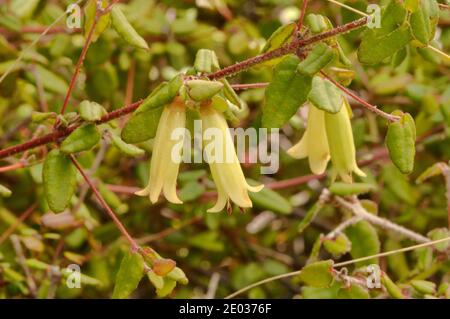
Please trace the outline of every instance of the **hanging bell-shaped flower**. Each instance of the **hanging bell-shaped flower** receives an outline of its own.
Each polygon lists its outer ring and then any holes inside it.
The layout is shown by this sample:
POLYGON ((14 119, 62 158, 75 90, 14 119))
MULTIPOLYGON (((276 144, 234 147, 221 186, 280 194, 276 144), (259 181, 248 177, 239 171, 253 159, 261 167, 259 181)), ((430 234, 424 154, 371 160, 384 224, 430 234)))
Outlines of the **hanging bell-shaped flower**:
POLYGON ((182 201, 178 197, 176 191, 176 185, 182 153, 182 149, 175 146, 183 143, 186 120, 185 106, 181 103, 177 101, 169 105, 164 107, 158 126, 153 146, 153 150, 150 167, 149 181, 147 187, 135 193, 140 196, 149 196, 151 202, 156 203, 162 191, 167 201, 181 205, 182 201), (183 134, 175 134, 183 140, 173 138, 173 134, 177 129, 183 134), (175 153, 174 150, 180 150, 175 153))
POLYGON ((364 172, 357 166, 355 155, 356 155, 355 147, 350 119, 350 107, 344 98, 344 102, 339 112, 335 114, 325 112, 325 125, 333 168, 333 180, 338 176, 345 182, 352 183, 352 174, 353 172, 360 176, 366 176, 364 172))
POLYGON ((316 108, 316 107, 310 104, 308 114, 307 127, 303 136, 299 142, 287 151, 288 154, 297 159, 300 159, 308 157, 310 169, 313 173, 318 175, 324 173, 330 158, 329 146, 325 129, 325 122, 324 120, 325 112, 316 108))
POLYGON ((200 112, 200 116, 202 121, 202 130, 204 143, 203 148, 204 156, 208 162, 210 167, 212 176, 217 188, 218 196, 217 203, 211 208, 207 212, 219 212, 224 209, 230 199, 239 206, 244 208, 248 207, 252 207, 252 202, 248 195, 248 191, 259 192, 265 185, 251 186, 247 183, 234 148, 233 140, 227 123, 222 113, 211 107, 203 107, 200 112))

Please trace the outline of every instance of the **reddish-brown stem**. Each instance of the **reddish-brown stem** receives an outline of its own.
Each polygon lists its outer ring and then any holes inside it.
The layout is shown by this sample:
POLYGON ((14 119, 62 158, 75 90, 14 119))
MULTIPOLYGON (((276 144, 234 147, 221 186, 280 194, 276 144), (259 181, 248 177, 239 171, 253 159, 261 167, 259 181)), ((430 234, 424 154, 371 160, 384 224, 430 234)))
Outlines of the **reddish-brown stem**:
MULTIPOLYGON (((31 33, 42 34, 48 26, 26 26, 21 28, 18 32, 22 33, 20 34, 31 33)), ((45 33, 48 34, 69 33, 73 33, 77 32, 81 30, 80 28, 68 29, 64 27, 54 27, 49 30, 45 33)), ((0 28, 0 34, 5 34, 9 35, 14 33, 14 31, 11 31, 5 28, 0 28)))
POLYGON ((241 90, 259 88, 264 88, 270 83, 265 82, 261 82, 261 83, 240 84, 233 84, 231 85, 234 90, 241 90))
POLYGON ((117 227, 121 233, 127 240, 134 251, 138 251, 139 247, 135 240, 133 239, 124 226, 103 198, 95 186, 93 182, 89 177, 84 171, 73 155, 70 155, 71 160, 77 169, 83 177, 92 190, 95 196, 106 211, 117 227))
MULTIPOLYGON (((50 133, 46 135, 36 138, 31 139, 30 141, 1 150, 0 151, 0 159, 43 145, 53 142, 57 142, 59 139, 67 136, 77 128, 79 127, 79 124, 75 124, 65 128, 55 129, 50 133)), ((100 124, 105 123, 129 113, 130 113, 137 109, 142 102, 141 100, 132 104, 116 110, 109 113, 103 116, 96 124, 100 124)))
POLYGON ((253 66, 261 63, 270 60, 295 52, 299 48, 318 42, 337 35, 345 33, 365 25, 367 21, 367 17, 364 17, 348 23, 325 32, 309 37, 310 38, 296 40, 284 45, 279 48, 256 56, 232 65, 207 75, 208 79, 217 79, 230 76, 245 70, 253 66))
MULTIPOLYGON (((68 105, 69 100, 72 92, 75 86, 76 81, 82 65, 89 47, 92 41, 93 35, 98 22, 101 15, 98 11, 96 11, 94 20, 92 25, 89 31, 80 55, 75 68, 74 72, 70 81, 69 87, 67 92, 61 109, 60 114, 64 114, 68 105)), ((60 122, 57 120, 56 124, 60 122)))
POLYGON ((342 91, 347 95, 359 103, 372 112, 382 117, 391 122, 395 122, 399 120, 399 117, 394 115, 389 114, 381 110, 376 106, 369 103, 359 97, 344 86, 327 75, 325 72, 321 71, 321 73, 327 80, 331 82, 342 91))
MULTIPOLYGON (((293 52, 298 48, 347 32, 362 26, 366 24, 367 18, 365 17, 308 38, 289 43, 277 49, 240 62, 213 73, 206 75, 211 79, 216 79, 229 76, 249 68, 255 65, 293 52)), ((71 133, 77 126, 70 126, 70 127, 56 131, 42 137, 28 141, 22 144, 5 149, 0 151, 0 159, 7 157, 37 146, 57 141, 59 138, 64 137, 71 133)), ((135 104, 112 112, 103 117, 97 124, 103 123, 115 118, 117 118, 133 111, 138 107, 141 102, 136 102, 135 104)))
POLYGON ((297 26, 297 30, 300 31, 301 31, 302 27, 303 27, 303 23, 307 6, 308 6, 308 0, 303 0, 303 3, 301 11, 299 20, 297 26))
POLYGON ((127 81, 125 99, 125 104, 127 105, 132 103, 133 97, 134 88, 135 68, 135 60, 133 59, 130 64, 130 67, 128 71, 127 77, 127 81))
POLYGON ((20 162, 13 164, 1 167, 0 168, 0 173, 2 173, 18 169, 23 168, 25 165, 25 163, 21 161, 20 162))
POLYGON ((0 237, 0 246, 11 234, 15 233, 14 232, 20 224, 24 222, 33 212, 36 208, 37 207, 37 203, 35 203, 32 205, 22 213, 15 223, 8 228, 0 237))

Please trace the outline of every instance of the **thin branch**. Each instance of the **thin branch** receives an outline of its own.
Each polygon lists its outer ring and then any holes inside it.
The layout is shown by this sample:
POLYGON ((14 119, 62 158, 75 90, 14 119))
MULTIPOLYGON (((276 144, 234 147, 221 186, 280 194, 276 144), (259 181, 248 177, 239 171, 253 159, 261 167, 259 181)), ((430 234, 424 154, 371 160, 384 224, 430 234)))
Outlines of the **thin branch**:
POLYGON ((212 80, 230 76, 248 69, 253 66, 261 63, 270 60, 295 52, 299 48, 339 35, 356 29, 365 25, 367 21, 366 17, 359 19, 337 27, 328 31, 315 35, 305 39, 299 39, 284 45, 276 49, 256 56, 232 65, 215 72, 208 74, 207 77, 212 80))
POLYGON ((433 46, 429 45, 427 45, 427 49, 428 48, 435 52, 439 54, 448 60, 450 60, 450 55, 444 52, 433 46))
POLYGON ((267 87, 269 83, 267 82, 263 82, 261 83, 240 84, 233 84, 231 85, 234 90, 242 90, 258 88, 263 88, 267 87))
POLYGON ((297 30, 300 31, 301 31, 302 28, 306 10, 308 5, 308 0, 303 0, 303 3, 301 11, 299 20, 297 26, 297 30))
MULTIPOLYGON (((344 4, 335 0, 326 0, 328 1, 344 8, 354 12, 358 14, 367 18, 369 18, 370 15, 367 14, 359 10, 344 4)), ((431 45, 427 45, 427 49, 428 48, 441 55, 448 60, 450 60, 450 55, 449 55, 446 53, 431 45)), ((444 10, 445 9, 449 10, 448 9, 449 6, 439 4, 440 8, 444 10)))
MULTIPOLYGON (((3 81, 24 57, 42 38, 43 37, 63 18, 66 16, 67 12, 65 12, 58 16, 55 20, 55 21, 48 26, 34 41, 21 52, 17 58, 8 68, 5 72, 0 78, 0 83, 4 82, 3 81)), ((79 0, 75 3, 77 4, 81 3, 82 0, 79 0)))
MULTIPOLYGON (((0 151, 0 159, 43 145, 53 142, 57 142, 59 139, 67 136, 80 126, 80 124, 75 124, 65 128, 55 129, 50 133, 41 137, 32 139, 24 143, 6 148, 0 151)), ((108 122, 112 120, 134 111, 141 105, 142 101, 141 100, 129 105, 121 108, 111 112, 103 116, 100 120, 96 122, 97 125, 108 122)))
POLYGON ((11 234, 15 233, 14 232, 20 225, 22 223, 33 213, 37 206, 37 203, 35 203, 32 205, 24 211, 16 221, 16 222, 9 227, 0 237, 0 246, 11 234))
MULTIPOLYGON (((411 246, 395 250, 385 252, 369 256, 359 258, 343 262, 337 263, 333 265, 334 268, 341 267, 360 262, 370 260, 376 258, 384 257, 417 249, 425 247, 433 246, 433 245, 445 242, 450 241, 450 236, 445 238, 441 239, 411 246)), ((301 272, 301 270, 297 270, 292 272, 291 272, 267 278, 247 286, 225 297, 225 299, 230 299, 235 297, 249 290, 264 284, 281 279, 287 278, 299 275, 301 272)))
POLYGON ((77 169, 83 177, 92 190, 94 194, 115 224, 121 233, 127 240, 134 251, 139 251, 139 247, 135 240, 131 236, 113 211, 103 198, 95 186, 93 182, 89 177, 84 171, 73 155, 70 155, 71 160, 77 169))
POLYGON ((347 95, 359 103, 372 112, 382 117, 391 122, 395 122, 399 120, 401 118, 398 116, 392 115, 382 111, 377 106, 373 105, 372 105, 359 97, 344 86, 330 77, 325 72, 321 71, 320 73, 329 81, 332 83, 347 95))
POLYGON ((369 15, 359 10, 345 4, 337 1, 335 0, 326 0, 328 1, 344 8, 348 10, 356 13, 366 17, 369 17, 369 15))
POLYGON ((363 219, 359 216, 355 216, 346 220, 340 224, 334 229, 325 236, 325 238, 329 239, 333 239, 334 238, 338 235, 342 233, 346 228, 357 223, 358 222, 362 220, 363 219))
MULTIPOLYGON (((73 74, 70 81, 69 87, 64 100, 60 113, 62 116, 65 112, 77 79, 79 73, 89 47, 92 41, 95 29, 101 16, 103 13, 96 8, 95 15, 92 25, 87 36, 80 55, 78 60, 73 74)), ((55 126, 60 122, 56 121, 55 126)))
POLYGON ((22 247, 20 243, 19 237, 16 235, 12 235, 10 238, 13 247, 17 257, 19 265, 21 266, 25 273, 26 277, 27 284, 30 292, 33 297, 36 297, 37 293, 37 287, 33 277, 26 263, 26 259, 23 252, 22 247))
POLYGON ((349 202, 340 197, 335 197, 335 201, 341 206, 351 211, 354 215, 363 219, 367 221, 384 229, 389 230, 408 238, 418 243, 425 243, 430 242, 430 239, 404 227, 394 223, 386 219, 370 213, 365 210, 362 206, 359 201, 353 202, 349 202))

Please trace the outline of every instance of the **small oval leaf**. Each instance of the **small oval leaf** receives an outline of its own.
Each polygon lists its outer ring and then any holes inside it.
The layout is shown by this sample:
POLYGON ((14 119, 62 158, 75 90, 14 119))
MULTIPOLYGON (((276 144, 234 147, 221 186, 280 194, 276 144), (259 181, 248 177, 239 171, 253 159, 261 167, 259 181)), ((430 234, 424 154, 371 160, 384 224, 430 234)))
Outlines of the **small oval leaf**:
POLYGON ((121 10, 116 4, 111 11, 111 18, 113 27, 122 38, 131 45, 143 49, 148 50, 149 48, 147 43, 137 32, 129 22, 126 17, 121 10))
POLYGON ((64 153, 74 153, 83 151, 88 150, 94 147, 99 141, 101 137, 95 125, 91 123, 82 125, 73 131, 61 144, 60 150, 64 153))
POLYGON ((388 130, 386 138, 386 142, 389 152, 390 157, 395 166, 404 174, 408 174, 412 172, 414 168, 415 146, 416 132, 414 120, 408 113, 396 112, 392 114, 401 116, 400 120, 389 124, 388 130))
POLYGON ((319 76, 314 76, 312 84, 312 88, 308 97, 309 101, 315 106, 319 109, 334 114, 339 112, 343 104, 343 99, 341 91, 331 82, 319 76))
POLYGON ((68 206, 76 188, 76 169, 67 155, 62 154, 59 150, 55 149, 48 154, 45 160, 43 168, 43 180, 44 190, 48 205, 53 212, 61 212, 68 206))
POLYGON ((144 273, 144 262, 143 258, 139 253, 133 252, 128 252, 123 258, 116 276, 115 287, 112 296, 113 299, 123 299, 129 297, 132 292, 136 289, 144 273))

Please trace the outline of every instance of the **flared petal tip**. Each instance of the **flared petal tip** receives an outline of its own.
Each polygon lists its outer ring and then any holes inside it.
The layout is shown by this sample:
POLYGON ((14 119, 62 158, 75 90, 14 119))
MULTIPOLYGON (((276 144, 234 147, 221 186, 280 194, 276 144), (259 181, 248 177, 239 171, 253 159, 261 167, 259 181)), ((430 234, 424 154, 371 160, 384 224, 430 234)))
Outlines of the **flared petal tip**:
POLYGON ((139 191, 136 191, 134 194, 138 196, 148 196, 150 192, 147 188, 145 188, 139 191))
POLYGON ((365 177, 367 176, 364 171, 362 171, 359 167, 355 165, 354 170, 354 171, 358 176, 365 177))
POLYGON ((259 185, 253 186, 247 185, 247 189, 251 192, 255 192, 255 193, 260 191, 264 188, 264 184, 259 185))

